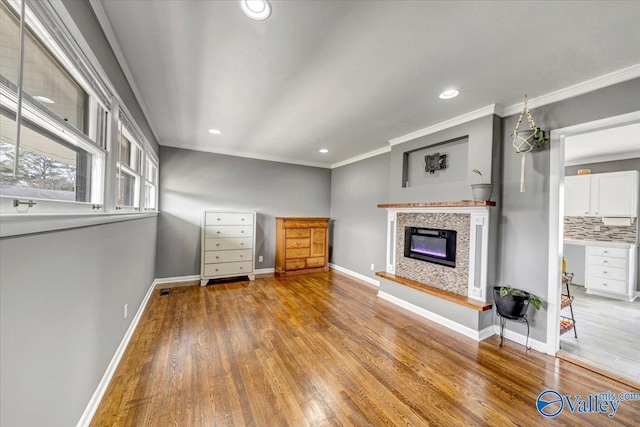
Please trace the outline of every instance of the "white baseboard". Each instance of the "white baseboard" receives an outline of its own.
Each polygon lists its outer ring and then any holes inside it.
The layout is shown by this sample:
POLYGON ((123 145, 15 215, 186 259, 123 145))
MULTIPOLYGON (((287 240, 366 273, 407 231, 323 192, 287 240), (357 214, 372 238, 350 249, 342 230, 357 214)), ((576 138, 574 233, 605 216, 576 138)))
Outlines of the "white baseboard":
POLYGON ((88 427, 90 424, 94 415, 115 372, 143 313, 150 298, 155 288, 158 278, 151 284, 135 316, 132 321, 105 372, 78 423, 76 427, 88 427))
POLYGON ((188 276, 182 276, 162 278, 156 278, 153 283, 157 285, 160 284, 177 283, 191 281, 198 281, 202 278, 198 275, 190 275, 188 276))
POLYGON ((356 272, 337 265, 329 262, 329 267, 343 273, 373 285, 379 287, 381 283, 377 280, 356 272))
POLYGON ((254 273, 257 275, 262 274, 268 274, 276 272, 274 268, 264 268, 262 269, 256 269, 254 273))
MULTIPOLYGON (((525 346, 526 342, 526 335, 515 332, 508 329, 508 322, 506 328, 505 326, 504 333, 504 338, 522 345, 525 346)), ((547 347, 546 343, 543 343, 530 337, 528 338, 529 345, 532 349, 542 353, 547 354, 547 347)), ((499 325, 493 325, 495 335, 500 335, 500 329, 499 325)))
POLYGON ((493 326, 491 326, 480 331, 475 330, 460 324, 449 319, 429 311, 382 291, 378 291, 378 297, 379 297, 399 306, 420 316, 444 326, 477 341, 482 341, 495 333, 493 326))

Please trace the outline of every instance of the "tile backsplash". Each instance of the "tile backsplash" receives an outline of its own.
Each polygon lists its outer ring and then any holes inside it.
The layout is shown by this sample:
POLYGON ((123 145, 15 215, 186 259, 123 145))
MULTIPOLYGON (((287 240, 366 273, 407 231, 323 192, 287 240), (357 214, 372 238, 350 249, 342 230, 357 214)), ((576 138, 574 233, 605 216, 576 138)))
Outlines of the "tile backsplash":
POLYGON ((605 241, 631 243, 637 243, 637 232, 638 223, 637 218, 632 226, 607 226, 603 225, 602 218, 596 217, 564 217, 564 237, 569 239, 586 240, 605 241), (594 230, 599 226, 599 231, 594 230))

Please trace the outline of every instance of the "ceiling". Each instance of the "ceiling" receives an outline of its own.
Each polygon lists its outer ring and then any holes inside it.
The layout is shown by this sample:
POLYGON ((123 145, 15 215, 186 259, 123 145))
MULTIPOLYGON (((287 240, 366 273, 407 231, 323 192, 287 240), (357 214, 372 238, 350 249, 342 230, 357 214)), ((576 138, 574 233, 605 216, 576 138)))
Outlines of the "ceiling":
POLYGON ((565 138, 565 165, 575 165, 617 160, 640 157, 640 123, 606 129, 565 138))
POLYGON ((271 0, 273 15, 265 21, 252 21, 243 15, 237 1, 102 1, 103 7, 141 97, 151 125, 161 145, 301 163, 330 165, 389 145, 390 140, 495 103, 506 107, 520 102, 524 93, 533 98, 640 63, 640 33, 637 22, 640 15, 640 2, 553 2, 283 1, 271 0), (461 91, 459 97, 444 101, 437 96, 451 86, 461 91), (208 134, 210 128, 221 129, 222 135, 208 134), (319 148, 328 148, 329 154, 318 153, 319 148))

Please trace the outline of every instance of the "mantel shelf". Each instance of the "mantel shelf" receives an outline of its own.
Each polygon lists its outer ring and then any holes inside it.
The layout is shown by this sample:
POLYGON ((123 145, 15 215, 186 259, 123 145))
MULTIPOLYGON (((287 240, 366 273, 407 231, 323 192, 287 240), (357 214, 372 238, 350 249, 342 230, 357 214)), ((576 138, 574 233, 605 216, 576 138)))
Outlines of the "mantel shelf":
POLYGON ((376 276, 395 282, 446 300, 478 311, 486 311, 492 308, 492 304, 481 301, 475 300, 459 294, 415 281, 404 277, 398 276, 384 272, 375 272, 376 276))
POLYGON ((461 200, 463 201, 447 202, 431 202, 409 203, 385 204, 378 204, 377 207, 380 208, 425 208, 448 207, 489 207, 496 206, 496 202, 490 201, 481 201, 461 200))

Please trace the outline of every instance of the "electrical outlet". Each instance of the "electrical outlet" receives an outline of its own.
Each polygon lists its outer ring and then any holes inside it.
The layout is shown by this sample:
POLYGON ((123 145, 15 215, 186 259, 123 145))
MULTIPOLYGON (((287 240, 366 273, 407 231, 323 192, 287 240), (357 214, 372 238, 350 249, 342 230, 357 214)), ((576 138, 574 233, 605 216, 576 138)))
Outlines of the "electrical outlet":
POLYGON ((374 263, 371 263, 370 267, 371 271, 374 271, 375 269, 374 263))
POLYGON ((601 231, 601 227, 599 225, 595 225, 594 227, 594 231, 601 231))
POLYGON ((128 304, 124 304, 124 319, 127 319, 128 313, 128 304))
POLYGON ((258 262, 263 262, 263 256, 261 255, 259 255, 258 260, 258 262))

